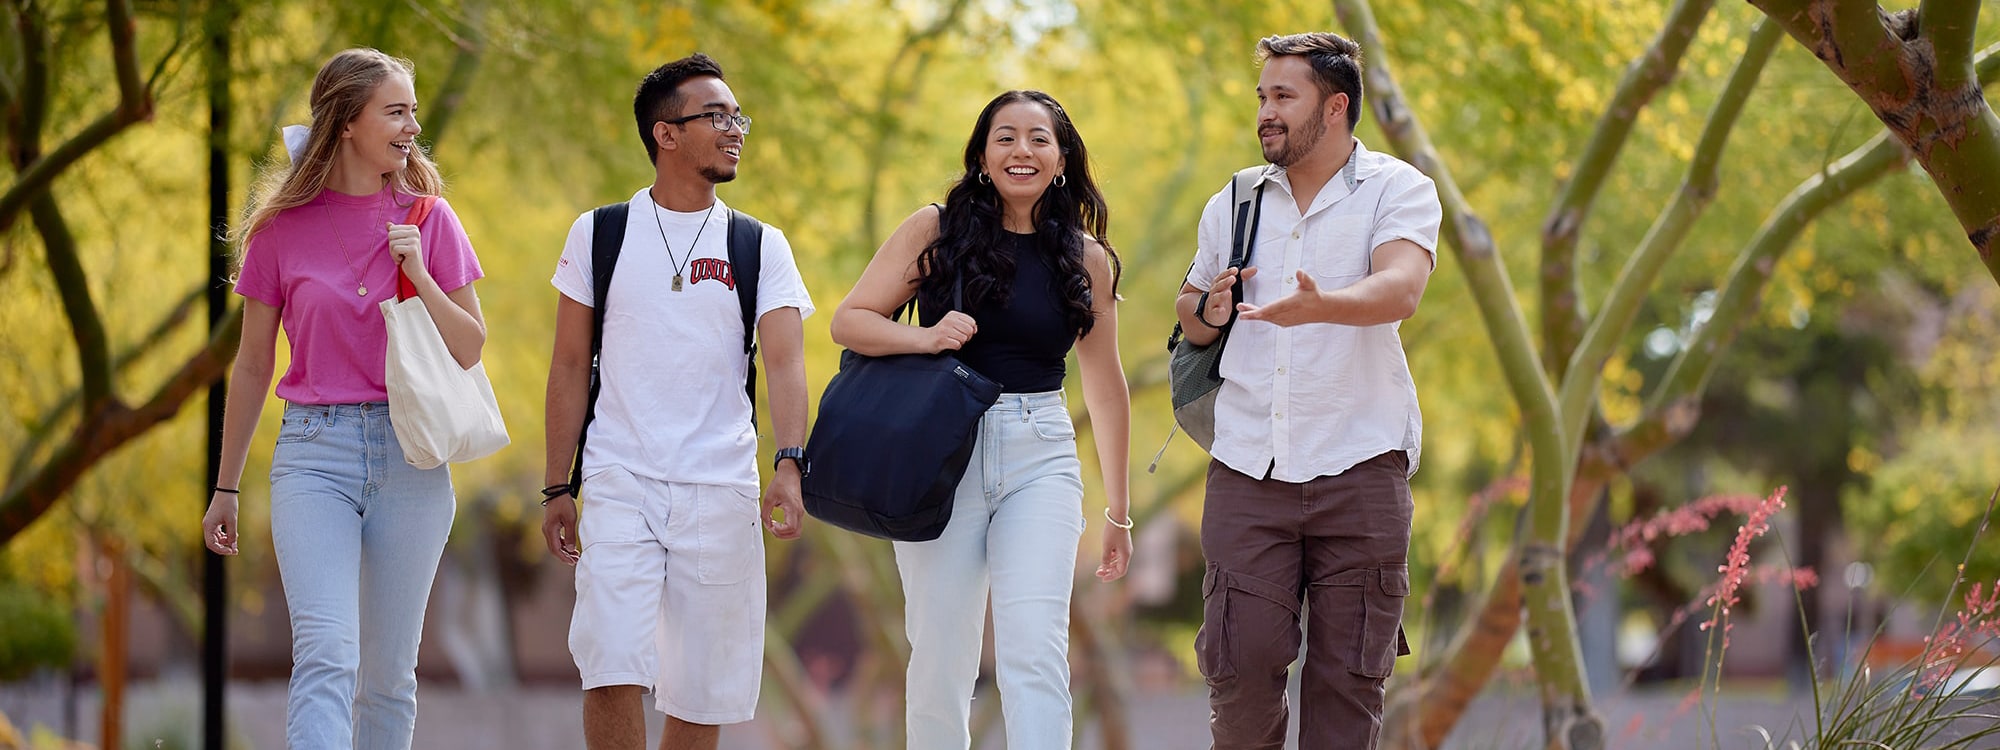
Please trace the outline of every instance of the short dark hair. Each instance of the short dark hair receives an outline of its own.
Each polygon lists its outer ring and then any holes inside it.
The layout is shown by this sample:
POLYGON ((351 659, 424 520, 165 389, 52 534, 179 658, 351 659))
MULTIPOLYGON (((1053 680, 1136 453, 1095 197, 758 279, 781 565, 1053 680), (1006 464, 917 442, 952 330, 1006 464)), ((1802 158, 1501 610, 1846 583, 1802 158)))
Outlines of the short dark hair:
POLYGON ((724 79, 722 68, 715 60, 700 52, 662 65, 643 78, 638 87, 634 100, 634 113, 638 130, 651 162, 657 162, 658 144, 653 135, 653 124, 677 116, 685 101, 678 88, 688 80, 701 77, 713 77, 719 80, 724 79))
POLYGON ((1288 35, 1275 35, 1260 39, 1257 45, 1257 60, 1260 64, 1275 56, 1300 56, 1306 58, 1314 72, 1313 79, 1324 98, 1336 93, 1345 93, 1349 100, 1347 115, 1350 132, 1358 125, 1362 106, 1362 50, 1358 44, 1336 34, 1325 32, 1310 32, 1288 35))

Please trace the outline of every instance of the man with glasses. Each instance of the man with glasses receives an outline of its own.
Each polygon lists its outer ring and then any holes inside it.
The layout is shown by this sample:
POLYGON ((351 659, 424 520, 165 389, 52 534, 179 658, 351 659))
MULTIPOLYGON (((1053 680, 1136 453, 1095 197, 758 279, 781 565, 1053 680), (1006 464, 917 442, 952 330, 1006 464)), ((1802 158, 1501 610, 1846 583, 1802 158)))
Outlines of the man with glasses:
POLYGON ((573 224, 551 283, 560 291, 547 399, 544 538, 551 553, 578 569, 569 644, 583 681, 585 741, 592 750, 641 749, 646 743, 642 691, 653 689, 655 705, 668 716, 660 748, 717 748, 720 726, 752 719, 760 686, 766 596, 761 525, 779 539, 797 539, 804 519, 800 496, 807 408, 801 320, 814 309, 782 232, 734 213, 717 198, 715 185, 735 179, 749 125, 715 61, 700 53, 661 66, 642 80, 633 103, 640 137, 655 168, 655 181, 628 201, 585 213, 573 224), (757 449, 744 326, 750 317, 762 352, 777 450, 775 473, 759 507, 757 449), (756 268, 737 275, 729 237, 758 235, 756 268), (608 280, 592 268, 605 249, 617 249, 608 280), (754 299, 739 299, 739 284, 754 284, 754 299), (598 371, 592 383, 594 338, 598 371))

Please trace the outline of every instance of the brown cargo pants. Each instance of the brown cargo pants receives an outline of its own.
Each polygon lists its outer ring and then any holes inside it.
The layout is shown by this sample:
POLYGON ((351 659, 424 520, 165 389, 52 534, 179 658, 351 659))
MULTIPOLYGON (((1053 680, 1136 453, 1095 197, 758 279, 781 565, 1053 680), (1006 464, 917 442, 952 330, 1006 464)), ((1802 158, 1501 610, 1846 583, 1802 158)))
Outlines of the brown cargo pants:
POLYGON ((1408 653, 1399 622, 1410 589, 1407 562, 1413 505, 1408 486, 1406 454, 1392 450, 1339 473, 1300 484, 1249 477, 1214 461, 1209 468, 1201 540, 1207 564, 1203 585, 1204 620, 1196 640, 1197 661, 1210 689, 1212 746, 1218 750, 1277 750, 1284 747, 1287 721, 1286 671, 1299 652, 1304 601, 1306 650, 1302 674, 1299 748, 1315 750, 1375 749, 1381 728, 1385 685, 1397 656, 1408 653))

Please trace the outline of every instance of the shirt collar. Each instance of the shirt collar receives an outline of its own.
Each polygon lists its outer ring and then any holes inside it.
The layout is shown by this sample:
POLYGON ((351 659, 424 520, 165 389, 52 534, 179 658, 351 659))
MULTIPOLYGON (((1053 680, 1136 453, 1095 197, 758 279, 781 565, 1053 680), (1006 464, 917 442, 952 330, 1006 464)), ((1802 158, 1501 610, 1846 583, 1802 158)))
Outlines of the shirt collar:
MULTIPOLYGON (((1382 167, 1384 159, 1379 155, 1368 150, 1358 138, 1352 138, 1353 150, 1348 161, 1344 164, 1339 174, 1350 192, 1358 188, 1359 184, 1375 175, 1382 167)), ((1278 183, 1289 192, 1290 188, 1286 167, 1268 164, 1255 186, 1270 182, 1278 183)))

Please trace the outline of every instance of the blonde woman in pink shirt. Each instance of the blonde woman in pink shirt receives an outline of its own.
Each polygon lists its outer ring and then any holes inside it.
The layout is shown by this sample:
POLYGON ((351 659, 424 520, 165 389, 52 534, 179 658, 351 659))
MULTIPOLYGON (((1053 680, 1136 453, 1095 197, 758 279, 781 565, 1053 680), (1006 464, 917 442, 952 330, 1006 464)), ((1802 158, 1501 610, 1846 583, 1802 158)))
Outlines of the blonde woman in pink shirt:
POLYGON ((203 524, 205 546, 221 555, 238 553, 238 484, 273 374, 277 331, 282 326, 290 343, 290 365, 275 389, 286 404, 270 471, 271 533, 292 626, 293 662, 287 709, 287 746, 295 748, 410 748, 415 722, 415 669, 425 604, 456 507, 448 468, 420 470, 406 463, 390 423, 384 383, 386 332, 378 304, 396 294, 398 269, 410 278, 454 357, 467 368, 479 360, 486 332, 472 283, 483 274, 459 219, 441 198, 420 225, 404 224, 418 196, 440 196, 444 181, 415 138, 420 132, 411 63, 371 49, 351 49, 335 55, 321 68, 311 89, 311 126, 286 129, 291 165, 266 176, 234 238, 242 248, 236 292, 244 297, 243 330, 225 411, 222 463, 203 524))

